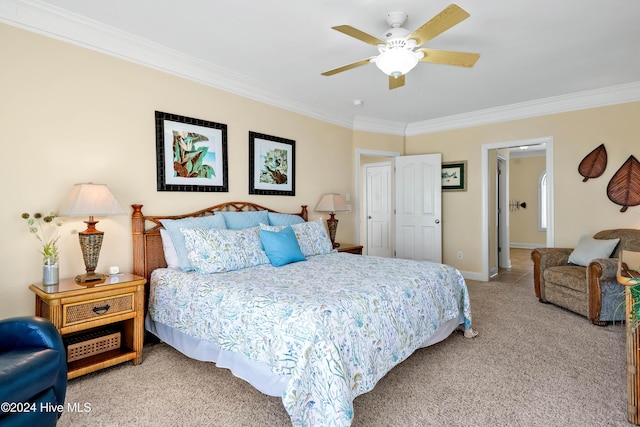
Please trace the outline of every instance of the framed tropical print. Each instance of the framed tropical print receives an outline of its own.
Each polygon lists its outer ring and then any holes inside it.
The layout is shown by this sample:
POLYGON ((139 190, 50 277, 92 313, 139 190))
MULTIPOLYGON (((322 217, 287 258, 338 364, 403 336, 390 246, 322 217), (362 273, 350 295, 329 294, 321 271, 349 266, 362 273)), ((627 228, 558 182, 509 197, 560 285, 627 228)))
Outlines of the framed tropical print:
POLYGON ((227 125, 209 121, 156 111, 155 113, 156 131, 157 191, 166 191, 223 192, 228 192, 227 130, 227 125))

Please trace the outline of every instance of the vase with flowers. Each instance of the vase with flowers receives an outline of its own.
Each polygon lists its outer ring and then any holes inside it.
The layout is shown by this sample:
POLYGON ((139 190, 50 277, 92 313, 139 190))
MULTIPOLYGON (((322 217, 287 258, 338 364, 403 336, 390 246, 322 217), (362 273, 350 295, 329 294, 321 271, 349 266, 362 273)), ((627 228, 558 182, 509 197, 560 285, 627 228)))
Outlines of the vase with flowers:
POLYGON ((628 278, 626 283, 629 287, 630 301, 631 304, 629 308, 629 317, 630 327, 637 328, 640 324, 640 268, 635 271, 631 271, 627 270, 627 276, 628 278))
POLYGON ((27 213, 22 213, 22 218, 26 220, 30 233, 34 235, 38 241, 42 242, 42 248, 39 252, 43 255, 43 285, 55 285, 59 283, 59 251, 58 245, 60 242, 60 237, 57 230, 63 225, 62 221, 56 219, 58 214, 52 212, 45 216, 40 213, 36 213, 32 216, 27 213))

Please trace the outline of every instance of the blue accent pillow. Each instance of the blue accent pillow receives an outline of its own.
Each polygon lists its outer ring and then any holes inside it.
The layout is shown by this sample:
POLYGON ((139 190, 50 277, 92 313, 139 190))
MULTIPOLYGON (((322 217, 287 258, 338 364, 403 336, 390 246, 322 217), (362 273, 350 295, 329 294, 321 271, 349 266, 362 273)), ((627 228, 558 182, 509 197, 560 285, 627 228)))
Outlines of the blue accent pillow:
POLYGON ((189 261, 184 236, 181 231, 181 228, 193 229, 194 228, 206 228, 227 229, 223 215, 216 214, 199 217, 189 217, 175 220, 169 219, 161 219, 160 221, 167 231, 174 245, 178 258, 180 268, 184 271, 192 271, 194 270, 189 261))
POLYGON ((260 237, 264 250, 272 265, 278 267, 291 263, 301 261, 307 260, 301 251, 295 235, 291 227, 286 227, 278 232, 260 229, 260 237))
POLYGON ((269 222, 268 215, 268 211, 259 211, 237 212, 220 212, 224 218, 227 229, 236 230, 257 227, 262 223, 267 225, 269 222))
POLYGON ((269 223, 267 224, 274 226, 283 226, 296 224, 304 222, 304 219, 298 215, 290 214, 284 214, 280 213, 268 212, 269 223))

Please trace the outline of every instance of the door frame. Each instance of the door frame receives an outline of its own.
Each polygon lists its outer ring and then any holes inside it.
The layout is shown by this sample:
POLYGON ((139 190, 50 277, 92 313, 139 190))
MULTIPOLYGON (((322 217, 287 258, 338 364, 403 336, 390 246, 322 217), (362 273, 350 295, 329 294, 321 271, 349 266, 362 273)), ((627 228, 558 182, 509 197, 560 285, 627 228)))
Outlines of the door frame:
POLYGON ((498 228, 496 251, 496 272, 490 271, 490 275, 497 274, 500 268, 511 268, 509 243, 510 239, 509 208, 509 163, 507 157, 498 152, 496 156, 499 170, 501 162, 504 167, 497 179, 497 188, 496 192, 498 201, 497 208, 500 210, 496 212, 497 219, 496 223, 498 228), (500 212, 502 212, 502 217, 503 221, 499 220, 501 216, 500 212), (501 247, 504 250, 500 251, 501 247))
MULTIPOLYGON (((362 194, 361 173, 362 175, 361 162, 361 156, 384 157, 395 157, 400 156, 400 152, 392 151, 374 150, 357 148, 355 151, 355 209, 355 231, 356 243, 360 244, 360 232, 363 219, 361 206, 362 194)), ((394 191, 392 185, 392 194, 394 191)))
POLYGON ((482 207, 481 218, 482 224, 481 237, 482 251, 481 249, 482 265, 481 280, 485 281, 489 281, 489 272, 490 266, 489 255, 490 251, 489 230, 490 225, 489 216, 489 193, 489 189, 491 178, 489 175, 489 150, 542 144, 546 143, 545 166, 547 173, 547 222, 546 247, 554 247, 554 207, 553 203, 554 183, 553 142, 553 137, 549 136, 530 139, 482 144, 481 150, 481 171, 482 193, 482 207))

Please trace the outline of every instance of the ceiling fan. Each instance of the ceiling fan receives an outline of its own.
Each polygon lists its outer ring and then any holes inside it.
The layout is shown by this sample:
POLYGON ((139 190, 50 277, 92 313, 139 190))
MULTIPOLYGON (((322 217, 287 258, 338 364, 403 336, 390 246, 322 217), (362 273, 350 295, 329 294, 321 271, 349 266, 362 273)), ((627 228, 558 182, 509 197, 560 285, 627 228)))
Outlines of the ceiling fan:
POLYGON ((481 55, 472 53, 436 50, 419 47, 469 17, 469 13, 455 4, 451 4, 436 16, 411 33, 401 26, 407 21, 407 14, 403 12, 390 12, 387 17, 387 22, 391 27, 385 34, 386 42, 348 25, 342 25, 331 28, 378 48, 379 54, 329 71, 323 72, 322 75, 329 76, 373 62, 381 70, 389 76, 389 89, 394 89, 405 85, 405 74, 415 67, 418 62, 427 62, 467 67, 472 67, 481 55))

